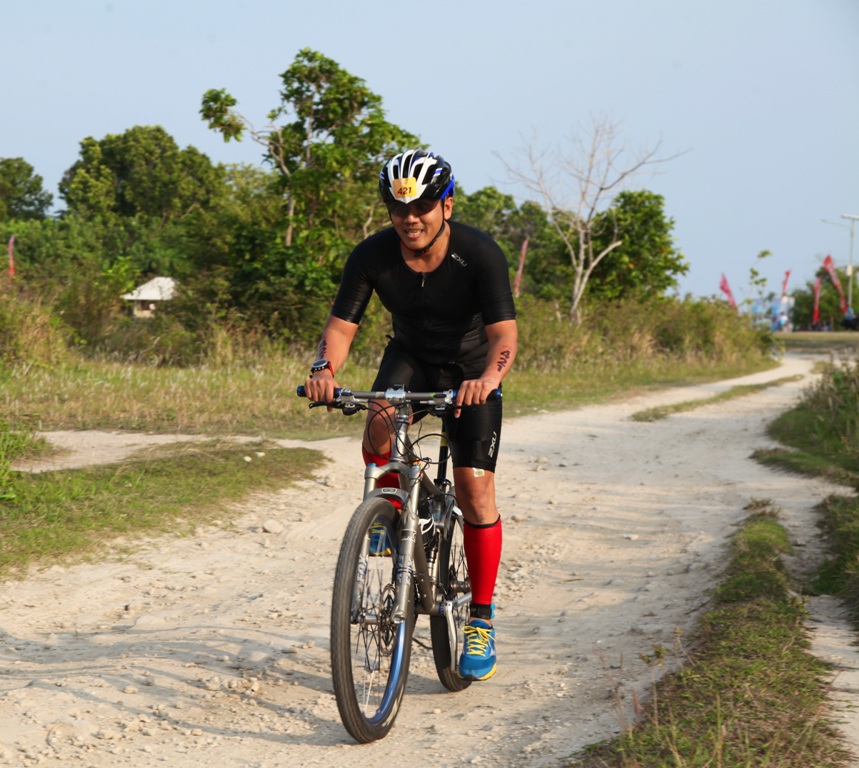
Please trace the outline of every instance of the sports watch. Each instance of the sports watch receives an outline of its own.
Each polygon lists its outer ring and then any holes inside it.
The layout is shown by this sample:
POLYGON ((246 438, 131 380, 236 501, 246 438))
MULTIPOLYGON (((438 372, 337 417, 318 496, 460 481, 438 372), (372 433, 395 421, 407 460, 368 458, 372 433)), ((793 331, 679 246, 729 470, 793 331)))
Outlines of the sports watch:
POLYGON ((325 359, 320 359, 312 363, 310 371, 311 376, 316 373, 328 369, 333 375, 334 373, 333 369, 329 361, 325 359))

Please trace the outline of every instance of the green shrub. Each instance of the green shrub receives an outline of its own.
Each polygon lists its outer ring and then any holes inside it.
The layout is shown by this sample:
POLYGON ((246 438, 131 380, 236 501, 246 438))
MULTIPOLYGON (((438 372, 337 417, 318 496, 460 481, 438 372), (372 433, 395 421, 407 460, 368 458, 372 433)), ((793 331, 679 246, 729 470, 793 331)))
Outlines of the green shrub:
POLYGON ((0 363, 11 365, 23 364, 51 365, 67 360, 69 331, 55 314, 38 299, 26 299, 10 289, 0 292, 0 363))
POLYGON ((203 345, 200 339, 189 331, 183 328, 177 320, 166 315, 158 313, 150 318, 138 318, 128 317, 122 318, 113 323, 109 332, 95 345, 91 353, 96 352, 107 359, 123 362, 153 365, 170 365, 184 367, 200 362, 203 355, 203 345))
POLYGON ((552 303, 525 299, 519 302, 520 351, 517 365, 538 366, 551 359, 553 367, 566 368, 589 361, 594 362, 609 358, 620 362, 641 361, 663 358, 703 364, 732 363, 768 355, 776 349, 772 334, 753 329, 746 320, 721 302, 704 299, 662 297, 643 301, 632 301, 589 303, 583 309, 581 325, 571 324, 559 307, 552 303))

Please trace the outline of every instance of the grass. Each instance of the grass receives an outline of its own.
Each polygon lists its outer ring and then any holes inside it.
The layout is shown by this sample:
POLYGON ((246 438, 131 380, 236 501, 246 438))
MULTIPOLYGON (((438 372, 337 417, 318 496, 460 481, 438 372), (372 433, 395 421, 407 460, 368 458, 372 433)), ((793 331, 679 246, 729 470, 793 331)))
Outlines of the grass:
POLYGON ((778 513, 765 502, 753 502, 750 516, 732 539, 729 564, 714 594, 713 606, 701 618, 679 671, 664 676, 656 685, 642 720, 616 739, 595 745, 567 764, 572 768, 699 768, 804 767, 845 766, 847 758, 827 717, 827 666, 809 654, 803 602, 795 596, 780 557, 791 552, 787 534, 778 521, 778 513))
POLYGON ((35 474, 18 473, 0 500, 0 572, 5 578, 23 574, 31 563, 46 564, 102 554, 123 539, 132 541, 138 534, 181 534, 190 532, 200 525, 230 518, 229 504, 246 497, 250 489, 261 491, 278 489, 307 476, 321 460, 319 452, 303 449, 283 449, 263 442, 239 444, 225 441, 205 441, 164 447, 118 464, 35 474))
POLYGON ((859 507, 856 491, 859 487, 859 358, 853 357, 827 365, 816 385, 807 389, 797 407, 779 417, 769 428, 772 436, 790 448, 763 453, 759 459, 790 471, 826 478, 845 487, 845 493, 833 493, 822 500, 817 509, 826 543, 826 557, 813 581, 812 587, 815 591, 840 597, 848 609, 855 627, 859 629, 859 507))
POLYGON ((699 407, 726 401, 758 392, 770 387, 801 380, 802 376, 784 377, 767 383, 734 386, 729 389, 708 398, 696 399, 679 403, 647 409, 634 413, 631 418, 636 421, 645 422, 650 422, 664 419, 673 414, 693 410, 699 407))
MULTIPOLYGON (((13 428, 34 430, 55 429, 108 429, 216 435, 243 435, 300 439, 360 432, 359 420, 320 417, 320 411, 309 411, 307 401, 296 397, 296 385, 303 383, 308 370, 304 360, 273 358, 250 365, 190 368, 162 368, 93 361, 52 367, 0 369, 0 408, 13 428)), ((759 358, 725 364, 685 363, 677 360, 657 359, 634 362, 606 359, 600 362, 561 370, 516 369, 504 382, 506 415, 517 416, 544 410, 566 409, 664 387, 705 382, 759 371, 776 365, 771 359, 759 358)), ((357 388, 370 388, 376 369, 349 362, 337 376, 341 384, 357 388)))
POLYGON ((840 331, 818 332, 805 331, 801 332, 781 333, 774 334, 777 340, 789 351, 835 352, 843 350, 856 351, 859 347, 859 333, 848 331, 840 331))

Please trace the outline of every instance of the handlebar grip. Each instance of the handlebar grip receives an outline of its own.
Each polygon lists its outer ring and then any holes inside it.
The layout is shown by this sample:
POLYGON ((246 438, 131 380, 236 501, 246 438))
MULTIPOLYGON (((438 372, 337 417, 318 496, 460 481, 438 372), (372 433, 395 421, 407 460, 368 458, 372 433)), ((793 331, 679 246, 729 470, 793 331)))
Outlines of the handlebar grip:
MULTIPOLYGON (((300 384, 297 388, 297 397, 308 397, 305 386, 300 384)), ((335 388, 334 393, 334 397, 335 399, 339 397, 342 391, 342 388, 335 388)))

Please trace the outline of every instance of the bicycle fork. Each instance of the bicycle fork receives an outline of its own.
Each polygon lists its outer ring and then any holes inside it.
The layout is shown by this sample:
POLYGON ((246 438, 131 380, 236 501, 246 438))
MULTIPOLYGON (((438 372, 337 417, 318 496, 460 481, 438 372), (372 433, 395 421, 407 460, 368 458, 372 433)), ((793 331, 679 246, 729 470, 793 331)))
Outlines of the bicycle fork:
POLYGON ((375 495, 391 500, 398 500, 400 507, 399 544, 395 566, 396 591, 393 609, 390 616, 392 622, 399 624, 408 615, 409 601, 413 599, 414 589, 417 581, 420 609, 428 613, 432 603, 432 589, 421 583, 427 578, 416 578, 416 574, 428 574, 428 565, 420 531, 420 521, 417 511, 421 467, 415 464, 407 464, 398 458, 393 458, 384 465, 368 465, 365 470, 365 498, 375 495), (391 473, 398 474, 402 488, 376 488, 376 482, 380 477, 391 473))

